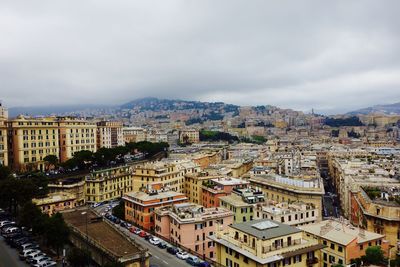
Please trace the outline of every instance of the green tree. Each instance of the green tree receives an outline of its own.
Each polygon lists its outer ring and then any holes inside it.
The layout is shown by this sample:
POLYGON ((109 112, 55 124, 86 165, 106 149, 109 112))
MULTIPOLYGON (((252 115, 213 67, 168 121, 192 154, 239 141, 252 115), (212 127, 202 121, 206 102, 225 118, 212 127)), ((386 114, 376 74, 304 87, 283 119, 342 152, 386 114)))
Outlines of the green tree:
POLYGON ((115 207, 114 207, 112 211, 113 215, 123 220, 125 220, 125 205, 123 200, 121 200, 119 204, 115 207))
POLYGON ((371 246, 366 249, 365 258, 368 263, 378 265, 382 263, 384 259, 384 255, 382 250, 380 246, 371 246))
POLYGON ((82 267, 86 266, 88 261, 88 258, 90 258, 88 251, 73 247, 69 252, 67 256, 67 261, 72 265, 70 266, 82 267))
POLYGON ((69 229, 60 213, 56 213, 47 220, 46 225, 45 239, 46 239, 48 245, 55 249, 57 251, 57 255, 59 255, 59 252, 68 241, 69 233, 69 229))
POLYGON ((11 170, 6 166, 0 165, 0 180, 2 180, 10 177, 11 173, 11 170))
POLYGON ((55 167, 57 166, 59 161, 57 156, 55 155, 48 155, 46 156, 42 159, 46 162, 47 168, 48 170, 51 167, 55 167))

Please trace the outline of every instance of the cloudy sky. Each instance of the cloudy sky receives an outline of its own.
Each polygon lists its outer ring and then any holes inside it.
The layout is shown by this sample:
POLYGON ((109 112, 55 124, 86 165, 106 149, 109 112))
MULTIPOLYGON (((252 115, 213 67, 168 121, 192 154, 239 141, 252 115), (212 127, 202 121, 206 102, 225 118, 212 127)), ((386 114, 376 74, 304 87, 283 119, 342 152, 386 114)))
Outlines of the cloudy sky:
POLYGON ((6 106, 25 106, 87 104, 120 104, 140 97, 149 96, 207 101, 223 101, 240 105, 269 104, 303 110, 315 109, 327 113, 346 111, 375 104, 400 102, 400 1, 347 1, 286 1, 184 0, 180 1, 170 0, 119 1, 114 0, 70 1, 37 1, 1 0, 0 7, 0 97, 6 106))

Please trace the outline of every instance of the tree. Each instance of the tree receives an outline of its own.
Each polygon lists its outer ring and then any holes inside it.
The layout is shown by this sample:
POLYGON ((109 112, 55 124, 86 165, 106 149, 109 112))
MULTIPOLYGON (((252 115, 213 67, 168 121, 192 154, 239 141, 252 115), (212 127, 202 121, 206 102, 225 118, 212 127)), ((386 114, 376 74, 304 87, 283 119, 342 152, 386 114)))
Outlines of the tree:
POLYGON ((382 250, 380 246, 371 246, 366 249, 365 258, 368 263, 378 265, 382 263, 384 259, 384 255, 382 250))
POLYGON ((56 213, 47 220, 46 225, 45 239, 46 239, 48 245, 52 247, 57 251, 57 255, 59 255, 60 249, 62 249, 64 245, 68 242, 69 233, 69 229, 60 213, 56 213))
POLYGON ((69 252, 67 256, 67 261, 72 265, 70 266, 82 267, 86 266, 88 261, 88 259, 90 256, 88 252, 88 251, 73 247, 69 252))
POLYGON ((0 165, 0 180, 6 179, 6 178, 10 177, 11 173, 11 170, 6 166, 0 165))
POLYGON ((112 211, 113 215, 119 218, 120 219, 125 220, 125 205, 123 200, 121 200, 119 204, 115 207, 114 207, 112 211))
POLYGON ((57 166, 59 161, 57 156, 55 155, 48 155, 42 159, 46 162, 48 170, 51 167, 55 167, 57 166))

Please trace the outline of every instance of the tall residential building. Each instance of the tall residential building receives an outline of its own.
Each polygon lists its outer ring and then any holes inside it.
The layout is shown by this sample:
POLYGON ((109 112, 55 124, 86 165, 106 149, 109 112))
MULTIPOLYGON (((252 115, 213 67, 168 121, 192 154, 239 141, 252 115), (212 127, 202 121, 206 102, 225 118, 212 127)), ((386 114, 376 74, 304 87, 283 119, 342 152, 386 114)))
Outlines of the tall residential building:
POLYGON ((104 147, 105 148, 114 148, 118 146, 122 146, 125 144, 124 139, 122 128, 123 125, 122 122, 112 121, 99 121, 101 122, 97 122, 97 149, 104 147))
POLYGON ((256 204, 259 205, 264 202, 264 192, 260 191, 253 188, 237 188, 239 189, 233 188, 232 194, 225 196, 219 197, 220 206, 228 209, 234 212, 234 222, 239 223, 248 221, 252 221, 254 219, 254 215, 256 208, 256 204))
POLYGON ((227 267, 238 267, 242 266, 255 267, 267 267, 290 266, 302 267, 319 266, 320 249, 325 245, 319 244, 317 240, 306 240, 303 236, 302 230, 294 227, 265 219, 260 219, 242 223, 233 224, 223 231, 217 231, 216 235, 210 237, 216 244, 216 262, 227 267))
POLYGON ((185 175, 184 190, 184 192, 188 198, 190 202, 198 204, 202 204, 202 188, 203 182, 215 178, 219 178, 216 176, 211 176, 206 172, 197 172, 193 173, 189 173, 185 175))
POLYGON ((7 110, 3 107, 1 101, 0 103, 0 165, 7 166, 8 166, 8 151, 7 132, 7 124, 6 122, 8 118, 7 110))
POLYGON ((86 201, 92 203, 107 201, 115 199, 120 198, 125 194, 133 191, 133 173, 134 171, 132 166, 122 166, 113 168, 94 171, 85 177, 86 185, 85 183, 86 191, 86 201))
POLYGON ((155 209, 155 233, 160 236, 172 242, 180 245, 203 256, 211 259, 215 259, 215 246, 213 241, 208 238, 214 235, 217 230, 222 230, 224 229, 233 222, 233 213, 226 209, 222 208, 204 208, 203 206, 191 203, 182 203, 155 209))
POLYGON ((260 188, 265 194, 266 198, 278 202, 287 202, 300 201, 311 204, 318 210, 318 221, 322 220, 322 198, 325 193, 323 183, 321 178, 307 179, 284 177, 277 175, 255 175, 249 179, 252 186, 260 188))
POLYGON ((231 194, 234 188, 238 189, 239 188, 246 188, 249 184, 249 182, 241 179, 230 177, 217 178, 211 179, 203 182, 202 189, 202 205, 205 207, 219 207, 220 203, 219 198, 227 195, 231 194))
POLYGON ((32 169, 45 170, 45 162, 42 160, 48 155, 55 155, 59 158, 59 138, 58 123, 55 117, 39 118, 33 118, 20 116, 15 119, 8 121, 9 138, 9 154, 10 164, 14 169, 21 170, 30 170, 32 169))
POLYGON ((142 128, 136 127, 125 127, 121 130, 123 130, 123 138, 125 143, 135 142, 139 142, 147 140, 146 139, 146 130, 142 128))
POLYGON ((307 240, 316 240, 325 247, 321 251, 320 266, 325 267, 331 266, 338 264, 345 266, 350 264, 351 259, 359 258, 365 254, 367 248, 373 246, 381 246, 384 253, 387 254, 388 250, 388 242, 385 240, 383 235, 378 234, 354 227, 346 223, 332 220, 326 220, 318 223, 305 225, 301 226, 300 228, 305 231, 307 240))
POLYGON ((183 129, 179 131, 179 141, 182 143, 197 143, 200 141, 199 138, 199 131, 194 129, 183 129))
POLYGON ((125 194, 123 198, 125 205, 125 219, 129 222, 133 223, 140 226, 143 230, 149 230, 153 231, 155 227, 154 214, 155 209, 161 207, 169 205, 187 202, 187 197, 182 193, 177 192, 164 189, 158 190, 154 190, 153 188, 149 188, 144 191, 133 192, 125 194))
POLYGON ((96 142, 96 123, 81 119, 74 118, 68 117, 60 117, 57 119, 59 131, 60 145, 60 158, 61 162, 64 162, 73 156, 75 152, 86 150, 96 152, 97 147, 96 142))
POLYGON ((351 206, 352 212, 350 218, 352 223, 369 231, 384 235, 386 239, 392 247, 391 256, 400 255, 400 187, 387 186, 387 187, 369 187, 362 188, 357 192, 352 192, 351 201, 351 206))

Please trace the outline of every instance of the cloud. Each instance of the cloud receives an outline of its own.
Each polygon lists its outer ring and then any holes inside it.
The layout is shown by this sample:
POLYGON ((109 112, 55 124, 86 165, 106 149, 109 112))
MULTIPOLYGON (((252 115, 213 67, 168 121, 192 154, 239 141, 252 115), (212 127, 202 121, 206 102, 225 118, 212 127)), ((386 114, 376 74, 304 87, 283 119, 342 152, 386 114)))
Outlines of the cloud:
POLYGON ((9 106, 21 106, 56 104, 114 104, 123 103, 138 97, 149 96, 211 101, 224 101, 243 105, 258 104, 269 104, 305 110, 315 109, 325 112, 341 112, 374 104, 400 101, 400 65, 399 43, 400 20, 397 13, 400 7, 399 1, 387 1, 384 6, 380 1, 336 1, 332 2, 310 1, 195 1, 191 0, 149 1, 44 1, 37 2, 9 0, 0 2, 0 98, 9 106))

